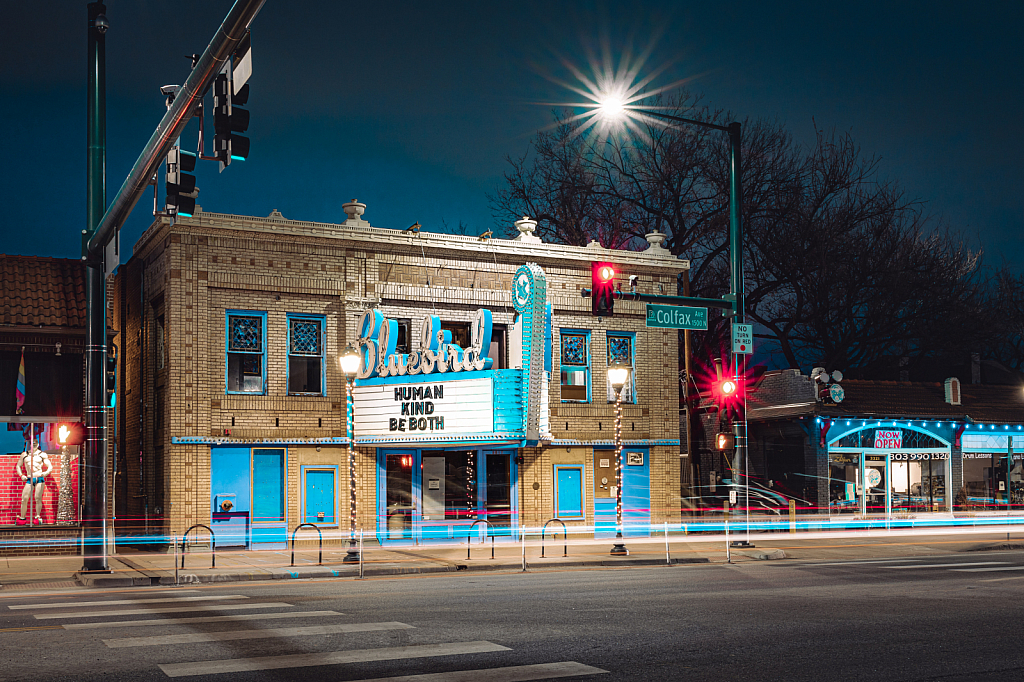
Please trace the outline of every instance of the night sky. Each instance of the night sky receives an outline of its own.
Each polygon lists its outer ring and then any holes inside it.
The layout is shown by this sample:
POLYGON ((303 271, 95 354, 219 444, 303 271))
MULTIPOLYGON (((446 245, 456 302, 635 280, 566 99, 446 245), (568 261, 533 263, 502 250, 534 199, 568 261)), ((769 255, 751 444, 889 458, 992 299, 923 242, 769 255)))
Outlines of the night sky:
MULTIPOLYGON (((1020 38, 1024 3, 809 3, 557 2, 268 2, 252 24, 251 158, 218 174, 216 162, 199 163, 199 203, 205 210, 266 216, 276 207, 288 218, 340 223, 343 203, 356 197, 368 205, 365 218, 378 227, 403 228, 417 220, 433 231, 464 223, 473 234, 494 227, 486 195, 501 184, 506 155, 521 155, 532 135, 551 121, 552 103, 579 100, 553 80, 571 80, 562 58, 585 68, 587 51, 653 48, 646 64, 651 70, 670 63, 654 85, 685 79, 713 105, 744 116, 778 119, 804 144, 812 140, 813 125, 851 132, 867 154, 882 157, 882 176, 898 180, 936 217, 972 235, 992 265, 1024 258, 1023 74, 1020 38)), ((8 27, 0 72, 3 162, 0 166, 2 253, 78 257, 85 220, 86 1, 72 0, 3 1, 8 27)), ((226 0, 111 0, 107 5, 108 202, 112 199, 165 110, 160 85, 184 82, 191 65, 185 55, 203 51, 231 4, 226 0)), ((152 194, 145 195, 127 223, 121 242, 129 249, 152 219, 152 194)), ((183 139, 194 148, 196 131, 190 127, 183 139)))

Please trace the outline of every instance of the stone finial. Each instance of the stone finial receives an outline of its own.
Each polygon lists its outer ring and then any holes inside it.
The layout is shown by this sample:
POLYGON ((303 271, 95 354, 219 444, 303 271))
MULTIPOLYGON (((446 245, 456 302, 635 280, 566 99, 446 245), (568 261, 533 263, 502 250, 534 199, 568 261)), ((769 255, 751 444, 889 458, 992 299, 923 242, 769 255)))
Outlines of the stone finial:
POLYGON ((602 249, 604 248, 598 240, 592 239, 586 246, 585 248, 592 249, 602 249))
POLYGON ((369 223, 361 218, 365 210, 366 205, 354 199, 352 201, 345 203, 342 207, 347 217, 343 224, 350 226, 369 226, 369 223))
POLYGON ((667 236, 659 231, 655 231, 645 235, 650 246, 643 252, 647 255, 662 257, 672 257, 671 252, 663 246, 667 236))
POLYGON ((271 212, 268 217, 271 219, 279 219, 283 220, 285 219, 283 215, 279 210, 275 208, 271 212))
POLYGON ((535 233, 537 221, 531 219, 525 215, 522 219, 515 222, 515 226, 521 233, 513 239, 520 242, 539 243, 542 241, 535 233))

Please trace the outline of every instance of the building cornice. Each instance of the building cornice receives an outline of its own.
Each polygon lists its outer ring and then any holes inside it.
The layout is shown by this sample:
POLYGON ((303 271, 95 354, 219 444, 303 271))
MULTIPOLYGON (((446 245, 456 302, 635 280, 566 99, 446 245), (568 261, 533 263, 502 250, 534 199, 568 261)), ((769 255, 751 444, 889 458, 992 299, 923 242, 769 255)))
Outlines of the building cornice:
MULTIPOLYGON (((332 240, 365 246, 368 251, 378 251, 388 246, 404 250, 421 248, 435 255, 437 250, 491 254, 521 261, 552 261, 579 262, 604 261, 665 270, 678 273, 689 269, 689 260, 675 258, 663 247, 640 252, 604 248, 593 243, 586 247, 492 238, 482 241, 478 237, 428 232, 406 233, 402 230, 374 227, 362 221, 360 225, 337 224, 308 221, 289 220, 278 214, 261 217, 203 212, 198 207, 194 216, 176 219, 174 227, 196 229, 229 230, 332 240)), ((134 246, 133 254, 141 254, 163 227, 171 226, 171 219, 161 215, 145 232, 134 246)))

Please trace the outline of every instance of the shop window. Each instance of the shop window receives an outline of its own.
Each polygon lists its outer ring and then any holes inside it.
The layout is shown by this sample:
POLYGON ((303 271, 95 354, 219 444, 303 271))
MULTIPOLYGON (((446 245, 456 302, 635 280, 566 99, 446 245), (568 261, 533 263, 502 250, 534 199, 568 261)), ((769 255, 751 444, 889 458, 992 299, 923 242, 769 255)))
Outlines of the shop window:
MULTIPOLYGON (((635 383, 635 339, 634 334, 609 332, 607 336, 607 362, 609 366, 616 361, 628 365, 631 369, 628 379, 621 392, 621 398, 623 403, 636 403, 636 397, 634 389, 635 383)), ((607 400, 613 404, 616 400, 615 393, 610 383, 607 383, 607 400)))
POLYGON ((285 451, 281 449, 252 449, 252 475, 253 523, 285 521, 285 451))
POLYGON ((226 389, 228 393, 249 393, 262 394, 266 391, 264 379, 266 361, 265 324, 266 320, 265 313, 251 312, 228 312, 227 317, 226 370, 226 389))
POLYGON ((588 332, 568 330, 561 330, 561 343, 560 361, 561 369, 561 402, 590 402, 590 338, 588 332))
POLYGON ((323 395, 324 345, 324 318, 298 315, 288 315, 288 395, 323 395))
POLYGON ((422 459, 422 477, 423 521, 448 521, 462 519, 476 519, 477 483, 476 451, 439 452, 441 451, 424 452, 422 459))

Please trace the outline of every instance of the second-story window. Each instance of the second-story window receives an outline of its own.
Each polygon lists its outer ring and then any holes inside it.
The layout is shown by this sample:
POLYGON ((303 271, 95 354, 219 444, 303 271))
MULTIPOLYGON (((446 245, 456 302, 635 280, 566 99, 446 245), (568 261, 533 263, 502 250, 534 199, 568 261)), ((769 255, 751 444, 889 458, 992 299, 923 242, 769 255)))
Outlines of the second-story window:
MULTIPOLYGON (((607 362, 609 366, 617 361, 630 367, 630 372, 626 382, 621 391, 621 398, 624 403, 636 403, 635 384, 635 338, 633 334, 627 333, 607 332, 607 345, 608 357, 607 362)), ((616 402, 615 393, 610 383, 607 386, 607 396, 608 402, 616 402)))
POLYGON ((324 346, 323 339, 324 318, 320 317, 293 315, 288 315, 288 394, 293 395, 323 395, 324 346))
POLYGON ((566 402, 589 402, 590 396, 590 362, 589 333, 579 331, 561 330, 561 351, 560 355, 561 375, 561 401, 566 402))
POLYGON ((265 390, 266 347, 265 342, 265 313, 255 312, 229 312, 227 316, 226 389, 228 393, 246 393, 263 394, 265 390))

